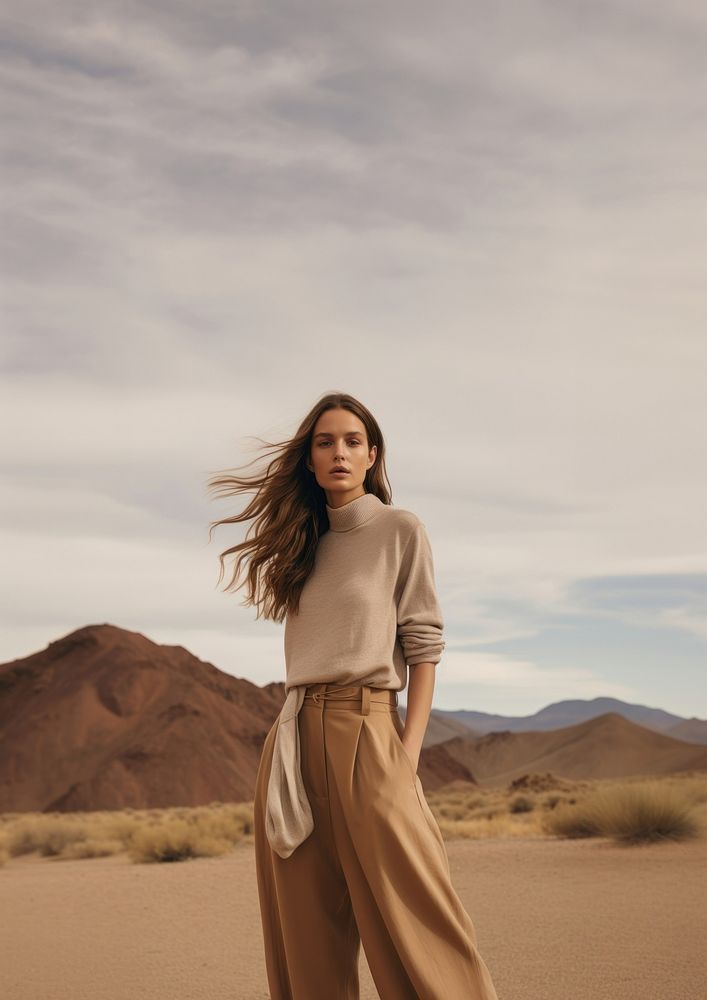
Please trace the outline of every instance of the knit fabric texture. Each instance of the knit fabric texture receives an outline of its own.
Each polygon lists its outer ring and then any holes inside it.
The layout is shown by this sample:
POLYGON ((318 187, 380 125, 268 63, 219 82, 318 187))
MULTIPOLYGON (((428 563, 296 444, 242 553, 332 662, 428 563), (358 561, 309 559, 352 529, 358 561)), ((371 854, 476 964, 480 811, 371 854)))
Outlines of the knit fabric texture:
POLYGON ((414 513, 385 504, 374 494, 366 493, 337 508, 325 505, 330 529, 319 538, 313 568, 302 589, 298 614, 286 617, 284 644, 286 672, 286 699, 278 719, 266 800, 266 831, 271 848, 283 858, 288 858, 313 830, 313 817, 301 775, 298 718, 307 685, 324 682, 346 685, 356 684, 402 690, 407 684, 407 666, 425 662, 439 663, 444 647, 443 618, 436 592, 432 551, 424 524, 414 513))

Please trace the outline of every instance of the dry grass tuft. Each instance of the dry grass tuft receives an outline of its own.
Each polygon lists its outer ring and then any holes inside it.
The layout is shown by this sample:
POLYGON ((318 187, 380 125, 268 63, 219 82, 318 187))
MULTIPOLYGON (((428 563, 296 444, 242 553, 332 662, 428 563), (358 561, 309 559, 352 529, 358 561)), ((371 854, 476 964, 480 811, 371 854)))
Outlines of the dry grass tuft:
POLYGON ((704 835, 705 825, 697 808, 703 800, 704 791, 698 791, 697 799, 689 787, 680 788, 668 781, 648 780, 643 782, 617 783, 592 790, 573 805, 564 805, 556 808, 544 819, 544 829, 553 834, 568 838, 599 836, 609 837, 621 843, 632 844, 668 840, 685 840, 704 835))
POLYGON ((128 852, 132 860, 139 863, 152 862, 170 862, 186 860, 191 858, 217 856, 227 853, 232 849, 233 843, 224 837, 218 837, 204 825, 181 818, 169 818, 162 822, 138 830, 132 839, 128 852))

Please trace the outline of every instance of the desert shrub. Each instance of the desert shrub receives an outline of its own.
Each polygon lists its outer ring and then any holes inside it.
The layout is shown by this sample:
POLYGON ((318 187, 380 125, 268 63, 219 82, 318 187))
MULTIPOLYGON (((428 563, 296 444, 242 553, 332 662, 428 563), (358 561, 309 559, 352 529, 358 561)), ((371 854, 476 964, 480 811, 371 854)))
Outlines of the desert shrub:
POLYGON ((695 815, 692 803, 678 788, 655 781, 638 784, 625 784, 599 789, 573 805, 559 806, 545 820, 545 829, 554 834, 566 837, 605 836, 627 844, 666 840, 682 840, 700 835, 702 828, 695 815))
POLYGON ((534 807, 534 801, 527 796, 521 795, 516 795, 509 804, 509 812, 514 813, 531 812, 534 807))
POLYGON ((174 862, 200 857, 208 857, 226 854, 232 847, 232 843, 225 839, 215 836, 194 823, 190 823, 182 819, 172 819, 166 818, 162 823, 139 829, 134 836, 128 848, 128 852, 132 860, 137 863, 154 862, 174 862))
POLYGON ((117 843, 120 851, 126 850, 140 826, 139 816, 132 810, 126 810, 116 813, 111 813, 102 816, 89 826, 89 838, 98 841, 105 841, 117 843))
POLYGON ((455 802, 453 803, 440 803, 437 807, 437 814, 440 816, 450 820, 462 820, 468 817, 469 810, 465 805, 455 802))
POLYGON ((61 856, 66 859, 83 859, 103 857, 119 854, 124 850, 124 844, 119 840, 97 839, 91 838, 68 844, 63 851, 61 856))
POLYGON ((549 816, 546 816, 543 822, 543 829, 547 832, 564 838, 582 838, 602 835, 602 830, 590 802, 582 805, 572 805, 565 803, 554 808, 549 816))
POLYGON ((33 814, 16 822, 9 830, 6 835, 7 848, 13 857, 37 851, 43 856, 48 857, 61 856, 68 844, 86 839, 87 834, 80 820, 57 814, 33 814))
POLYGON ((39 850, 38 825, 28 818, 17 820, 10 826, 5 835, 5 843, 9 854, 13 857, 31 853, 39 850))
POLYGON ((698 836, 701 831, 693 813, 692 805, 678 789, 656 783, 648 783, 625 789, 608 789, 603 807, 604 827, 608 835, 621 842, 632 843, 665 840, 683 840, 698 836))

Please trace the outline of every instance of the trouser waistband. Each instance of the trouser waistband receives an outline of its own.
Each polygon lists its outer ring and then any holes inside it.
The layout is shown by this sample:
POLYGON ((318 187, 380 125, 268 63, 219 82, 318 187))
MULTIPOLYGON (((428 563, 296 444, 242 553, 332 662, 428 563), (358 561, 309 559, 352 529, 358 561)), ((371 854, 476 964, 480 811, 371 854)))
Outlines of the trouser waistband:
POLYGON ((330 682, 308 685, 305 690, 303 704, 310 704, 321 705, 324 709, 324 702, 333 702, 337 709, 360 710, 363 715, 369 714, 371 702, 384 704, 393 707, 398 705, 398 694, 397 690, 366 685, 353 685, 343 686, 330 682))

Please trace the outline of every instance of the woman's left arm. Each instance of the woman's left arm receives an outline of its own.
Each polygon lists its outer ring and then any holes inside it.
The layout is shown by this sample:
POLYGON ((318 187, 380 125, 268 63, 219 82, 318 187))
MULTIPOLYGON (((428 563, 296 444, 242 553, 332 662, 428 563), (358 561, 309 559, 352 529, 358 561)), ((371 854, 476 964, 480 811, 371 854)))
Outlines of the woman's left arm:
POLYGON ((435 680, 435 672, 436 664, 431 662, 423 662, 409 666, 410 675, 409 680, 404 731, 402 741, 416 771, 424 737, 428 723, 432 703, 435 680))

